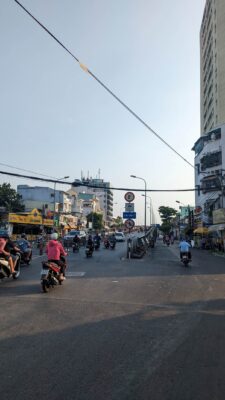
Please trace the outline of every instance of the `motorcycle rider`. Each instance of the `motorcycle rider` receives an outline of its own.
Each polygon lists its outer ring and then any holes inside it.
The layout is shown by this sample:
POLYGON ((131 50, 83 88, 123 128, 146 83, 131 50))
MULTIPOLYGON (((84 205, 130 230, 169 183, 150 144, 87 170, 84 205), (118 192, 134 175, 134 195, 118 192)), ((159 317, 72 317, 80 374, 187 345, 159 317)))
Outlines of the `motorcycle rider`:
POLYGON ((51 234, 51 239, 48 243, 46 247, 46 252, 48 257, 48 261, 53 262, 60 266, 61 270, 60 279, 63 280, 65 279, 65 261, 64 263, 61 259, 61 256, 67 256, 67 254, 62 245, 59 241, 58 243, 58 234, 55 232, 51 234))
POLYGON ((92 251, 94 250, 94 242, 92 238, 92 237, 91 233, 88 237, 87 243, 86 246, 88 248, 92 251))
POLYGON ((191 250, 190 252, 191 245, 184 239, 186 238, 182 238, 180 244, 179 243, 180 251, 180 258, 182 261, 182 255, 183 253, 187 253, 188 255, 189 260, 191 260, 191 250))
POLYGON ((109 238, 110 245, 113 247, 117 246, 116 245, 116 240, 115 233, 113 233, 109 238))
POLYGON ((20 249, 15 245, 13 241, 11 241, 9 236, 8 233, 2 233, 0 237, 0 257, 5 259, 8 261, 11 271, 12 275, 13 274, 17 271, 15 271, 15 267, 17 260, 17 256, 11 254, 12 249, 13 250, 17 252, 20 252, 20 249))
POLYGON ((25 256, 25 258, 27 261, 31 258, 30 257, 32 251, 31 246, 28 240, 27 241, 27 237, 25 233, 22 233, 21 236, 22 240, 23 239, 22 250, 25 256))
POLYGON ((101 237, 97 231, 94 237, 94 244, 95 242, 98 248, 100 247, 101 237))

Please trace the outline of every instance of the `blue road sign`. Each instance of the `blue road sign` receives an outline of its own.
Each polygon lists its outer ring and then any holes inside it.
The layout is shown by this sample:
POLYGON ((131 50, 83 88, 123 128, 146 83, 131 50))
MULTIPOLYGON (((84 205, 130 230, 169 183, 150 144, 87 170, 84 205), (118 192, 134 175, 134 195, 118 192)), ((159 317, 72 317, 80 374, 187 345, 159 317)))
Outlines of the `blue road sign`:
POLYGON ((136 212, 123 212, 123 218, 126 219, 136 219, 136 212))

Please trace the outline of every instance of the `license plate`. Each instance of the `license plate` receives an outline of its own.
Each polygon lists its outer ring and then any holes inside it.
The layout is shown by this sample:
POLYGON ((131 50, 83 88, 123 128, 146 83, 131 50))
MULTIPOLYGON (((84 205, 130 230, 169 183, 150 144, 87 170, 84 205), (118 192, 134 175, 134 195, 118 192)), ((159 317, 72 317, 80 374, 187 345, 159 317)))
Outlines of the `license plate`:
POLYGON ((42 275, 47 275, 48 271, 47 269, 42 269, 40 273, 42 275))

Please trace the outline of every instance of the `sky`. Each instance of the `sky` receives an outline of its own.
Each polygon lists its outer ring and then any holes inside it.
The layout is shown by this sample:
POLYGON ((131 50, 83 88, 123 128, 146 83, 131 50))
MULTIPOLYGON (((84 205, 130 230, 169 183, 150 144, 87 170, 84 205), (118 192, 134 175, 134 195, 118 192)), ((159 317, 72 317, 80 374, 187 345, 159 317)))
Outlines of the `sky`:
MULTIPOLYGON (((94 178, 99 177, 110 183, 112 187, 144 189, 144 180, 131 178, 132 174, 145 179, 148 190, 177 189, 194 189, 194 169, 174 153, 131 114, 94 79, 80 68, 77 62, 12 0, 0 0, 0 66, 1 78, 0 83, 1 137, 4 141, 0 159, 0 171, 58 178, 69 176, 68 182, 81 178, 81 174, 94 178), (37 173, 27 173, 22 169, 37 173)), ((200 135, 200 70, 199 35, 205 0, 63 0, 21 0, 22 4, 43 24, 96 76, 118 97, 190 163, 194 165, 194 153, 191 149, 200 135)), ((151 197, 156 222, 160 222, 158 208, 162 205, 179 209, 179 203, 194 205, 194 192, 148 192, 147 196, 151 197)), ((9 182, 14 189, 20 184, 50 186, 54 185, 21 178, 15 178, 0 174, 0 183, 9 182)), ((141 192, 136 192, 134 201, 138 225, 144 222, 144 199, 141 192)), ((114 216, 121 215, 125 205, 124 191, 114 191, 114 216)), ((57 184, 57 189, 67 190, 70 186, 57 184)))

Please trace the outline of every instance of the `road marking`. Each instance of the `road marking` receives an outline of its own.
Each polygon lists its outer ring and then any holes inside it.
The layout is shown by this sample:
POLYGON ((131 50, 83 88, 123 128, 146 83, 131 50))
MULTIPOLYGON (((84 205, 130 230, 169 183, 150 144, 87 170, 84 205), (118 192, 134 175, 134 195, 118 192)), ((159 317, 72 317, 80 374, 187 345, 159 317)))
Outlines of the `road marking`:
POLYGON ((81 277, 85 275, 87 273, 85 272, 67 272, 66 275, 66 277, 81 277))

